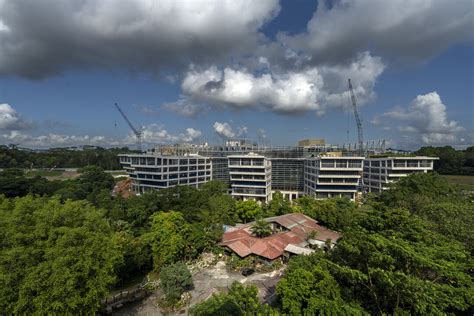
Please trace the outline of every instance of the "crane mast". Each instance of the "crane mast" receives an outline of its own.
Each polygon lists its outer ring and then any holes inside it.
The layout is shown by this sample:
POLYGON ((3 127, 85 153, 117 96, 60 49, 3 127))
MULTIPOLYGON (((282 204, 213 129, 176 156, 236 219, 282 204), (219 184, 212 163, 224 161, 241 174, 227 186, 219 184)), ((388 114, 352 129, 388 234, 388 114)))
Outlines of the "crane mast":
POLYGON ((348 79, 348 83, 351 96, 352 105, 357 127, 358 133, 358 142, 359 152, 361 156, 365 156, 365 154, 363 142, 363 130, 362 123, 359 116, 357 108, 356 101, 351 82, 351 79, 348 79))
POLYGON ((116 102, 115 105, 115 106, 128 125, 131 129, 135 135, 137 142, 137 146, 140 151, 141 151, 142 136, 143 134, 141 130, 134 127, 130 120, 128 118, 116 102))

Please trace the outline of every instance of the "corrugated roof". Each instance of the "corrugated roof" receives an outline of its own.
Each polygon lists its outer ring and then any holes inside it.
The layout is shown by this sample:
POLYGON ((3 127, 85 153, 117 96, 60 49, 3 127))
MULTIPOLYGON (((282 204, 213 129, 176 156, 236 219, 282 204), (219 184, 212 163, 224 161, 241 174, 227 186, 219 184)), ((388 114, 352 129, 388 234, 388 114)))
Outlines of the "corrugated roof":
POLYGON ((324 242, 330 238, 334 243, 339 239, 341 235, 322 226, 318 225, 316 221, 303 214, 297 213, 293 213, 280 216, 266 218, 264 220, 270 223, 276 223, 287 229, 283 231, 275 233, 270 236, 263 238, 258 238, 252 235, 251 228, 254 223, 249 223, 235 228, 224 233, 220 245, 229 247, 241 257, 244 257, 250 254, 254 254, 272 260, 282 255, 286 247, 291 244, 296 247, 300 247, 307 244, 308 235, 314 230, 317 234, 312 239, 324 242))

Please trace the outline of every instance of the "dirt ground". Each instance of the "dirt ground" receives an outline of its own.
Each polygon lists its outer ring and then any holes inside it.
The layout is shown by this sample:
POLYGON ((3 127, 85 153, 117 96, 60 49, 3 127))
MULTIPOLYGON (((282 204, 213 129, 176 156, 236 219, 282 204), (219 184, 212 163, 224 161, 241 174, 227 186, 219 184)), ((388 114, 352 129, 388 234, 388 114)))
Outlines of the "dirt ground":
POLYGON ((283 268, 279 270, 268 273, 255 273, 247 277, 241 275, 240 273, 228 272, 224 261, 218 261, 214 266, 206 268, 194 274, 193 277, 194 289, 190 292, 191 298, 187 306, 178 311, 173 313, 163 314, 156 304, 157 298, 157 292, 155 292, 144 300, 140 302, 126 306, 121 309, 114 312, 114 315, 128 316, 129 315, 141 315, 145 316, 152 315, 187 315, 189 308, 193 306, 197 303, 207 299, 214 293, 228 289, 235 280, 244 284, 253 284, 257 286, 259 290, 259 296, 262 301, 269 302, 273 297, 275 286, 282 274, 283 268))

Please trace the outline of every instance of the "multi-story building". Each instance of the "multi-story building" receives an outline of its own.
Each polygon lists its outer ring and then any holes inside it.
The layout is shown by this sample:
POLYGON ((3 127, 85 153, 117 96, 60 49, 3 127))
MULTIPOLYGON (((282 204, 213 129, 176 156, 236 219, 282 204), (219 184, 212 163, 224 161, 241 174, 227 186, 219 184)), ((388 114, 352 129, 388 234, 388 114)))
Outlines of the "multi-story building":
MULTIPOLYGON (((163 146, 143 154, 134 154, 120 155, 120 162, 133 180, 133 190, 138 193, 151 189, 158 189, 172 187, 178 185, 189 185, 197 187, 210 180, 218 180, 229 186, 229 193, 233 192, 236 198, 251 198, 252 194, 243 195, 245 190, 258 190, 259 194, 253 194, 254 199, 269 201, 274 192, 278 191, 291 201, 304 194, 309 194, 319 198, 342 196, 354 200, 361 191, 361 178, 363 157, 356 157, 356 147, 343 145, 321 145, 286 147, 260 147, 252 143, 240 142, 230 142, 222 146, 199 145, 195 146, 163 146), (264 167, 243 165, 251 152, 256 163, 263 163, 264 167), (257 174, 244 174, 242 169, 257 167, 257 174), (231 158, 239 159, 240 166, 231 164, 231 158), (266 191, 261 191, 262 184, 266 191), (254 186, 252 182, 259 182, 254 186)), ((425 172, 432 170, 434 158, 424 157, 385 157, 365 159, 364 176, 366 191, 377 192, 385 188, 387 183, 414 172, 425 172)), ((383 153, 383 147, 374 151, 368 149, 369 154, 383 153)))
POLYGON ((198 155, 188 154, 177 156, 166 156, 151 153, 147 154, 127 154, 119 155, 120 162, 129 175, 132 180, 132 190, 136 193, 143 193, 148 190, 153 189, 160 189, 183 185, 198 187, 204 183, 212 180, 212 163, 210 158, 198 155))
POLYGON ((387 189, 389 184, 409 175, 415 173, 426 173, 433 170, 433 161, 439 159, 434 157, 414 156, 395 156, 393 157, 381 157, 367 158, 364 162, 364 190, 367 192, 380 192, 387 189))
POLYGON ((326 156, 311 157, 305 161, 305 194, 313 196, 318 199, 324 199, 334 197, 345 197, 355 201, 357 195, 359 191, 362 175, 364 157, 326 156))
POLYGON ((271 161, 264 156, 252 153, 244 155, 232 155, 228 156, 228 165, 230 180, 231 194, 235 199, 242 200, 247 200, 252 199, 261 202, 270 202, 272 194, 271 187, 271 161))

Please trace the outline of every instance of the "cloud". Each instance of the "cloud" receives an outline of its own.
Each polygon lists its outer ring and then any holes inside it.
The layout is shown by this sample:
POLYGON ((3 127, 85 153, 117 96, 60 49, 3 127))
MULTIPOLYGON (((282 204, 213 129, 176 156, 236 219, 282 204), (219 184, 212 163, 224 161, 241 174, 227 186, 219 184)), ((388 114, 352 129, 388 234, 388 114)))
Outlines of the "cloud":
POLYGON ((70 146, 88 145, 105 146, 112 146, 123 145, 124 143, 120 141, 102 136, 76 135, 65 135, 50 133, 45 135, 35 136, 24 133, 20 131, 11 131, 7 134, 1 135, 3 142, 15 143, 24 146, 38 148, 63 147, 70 146))
POLYGON ((216 134, 217 134, 221 137, 229 139, 234 138, 241 137, 245 138, 248 134, 248 127, 246 126, 239 126, 235 128, 234 129, 231 125, 232 121, 229 122, 231 123, 225 122, 218 122, 216 121, 213 125, 214 130, 216 134))
POLYGON ((266 140, 267 138, 267 134, 266 130, 262 128, 258 128, 257 131, 257 137, 262 140, 266 140))
POLYGON ((195 103, 192 101, 184 97, 182 97, 177 101, 175 102, 165 103, 161 105, 162 108, 169 111, 174 112, 180 115, 187 117, 195 117, 199 114, 206 110, 205 107, 195 103))
POLYGON ((31 128, 36 125, 32 122, 24 120, 13 107, 8 104, 4 103, 0 105, 0 129, 7 130, 22 130, 31 128))
MULTIPOLYGON (((37 136, 25 133, 21 131, 14 130, 0 136, 0 143, 13 143, 28 147, 39 148, 64 147, 73 146, 90 145, 107 147, 114 146, 127 146, 136 144, 136 138, 131 133, 124 138, 119 139, 98 135, 94 136, 86 135, 70 135, 50 133, 37 136)), ((191 128, 186 128, 184 132, 177 134, 172 134, 156 124, 152 124, 144 127, 143 132, 143 141, 148 144, 173 143, 191 142, 196 140, 202 135, 201 131, 191 128)))
POLYGON ((423 95, 418 95, 407 108, 403 108, 399 107, 385 113, 381 116, 376 118, 371 122, 375 125, 388 125, 391 123, 399 123, 398 132, 410 134, 424 144, 439 144, 454 143, 458 141, 459 133, 466 130, 455 121, 448 120, 446 108, 437 92, 436 91, 423 95))
POLYGON ((459 43, 472 41, 474 24, 474 7, 471 0, 446 1, 442 0, 425 0, 411 1, 399 0, 383 1, 361 0, 345 0, 334 2, 331 8, 326 6, 324 1, 319 1, 318 9, 308 23, 306 32, 302 34, 290 35, 280 33, 278 37, 281 44, 290 53, 287 59, 299 54, 305 56, 311 63, 330 62, 339 62, 352 58, 355 54, 369 49, 375 54, 399 60, 420 62, 435 56, 452 45, 459 43))
POLYGON ((209 0, 176 1, 170 0, 85 0, 81 1, 69 0, 45 0, 32 2, 28 0, 1 0, 0 5, 0 74, 16 75, 31 78, 40 78, 61 73, 67 70, 77 68, 115 68, 157 72, 164 66, 183 66, 189 62, 202 63, 219 60, 223 61, 252 51, 264 37, 258 30, 278 14, 280 7, 277 0, 260 1, 242 0, 215 1, 209 0))
POLYGON ((219 122, 215 122, 213 126, 214 127, 214 131, 220 136, 226 138, 234 138, 236 135, 229 123, 225 122, 223 123, 219 122))
MULTIPOLYGON (((142 128, 143 137, 142 135, 143 142, 152 144, 167 143, 174 143, 191 142, 202 136, 202 132, 193 128, 186 128, 185 132, 177 134, 171 134, 165 129, 161 126, 157 124, 150 124, 142 128)), ((126 142, 131 143, 135 142, 135 137, 131 134, 127 137, 126 142)))
POLYGON ((342 108, 348 106, 349 96, 347 85, 347 78, 354 77, 354 88, 359 104, 363 104, 374 98, 375 94, 373 90, 377 77, 382 73, 385 67, 380 58, 374 57, 367 52, 358 55, 352 62, 342 65, 312 67, 304 70, 280 72, 269 67, 263 74, 257 75, 242 67, 220 69, 215 66, 202 70, 192 66, 185 76, 181 85, 184 95, 190 100, 196 100, 196 102, 205 102, 217 106, 225 106, 237 109, 259 108, 281 113, 294 113, 308 111, 315 111, 321 115, 329 108, 342 108))
POLYGON ((144 114, 148 116, 159 116, 159 112, 158 108, 150 106, 139 106, 139 111, 144 114))

